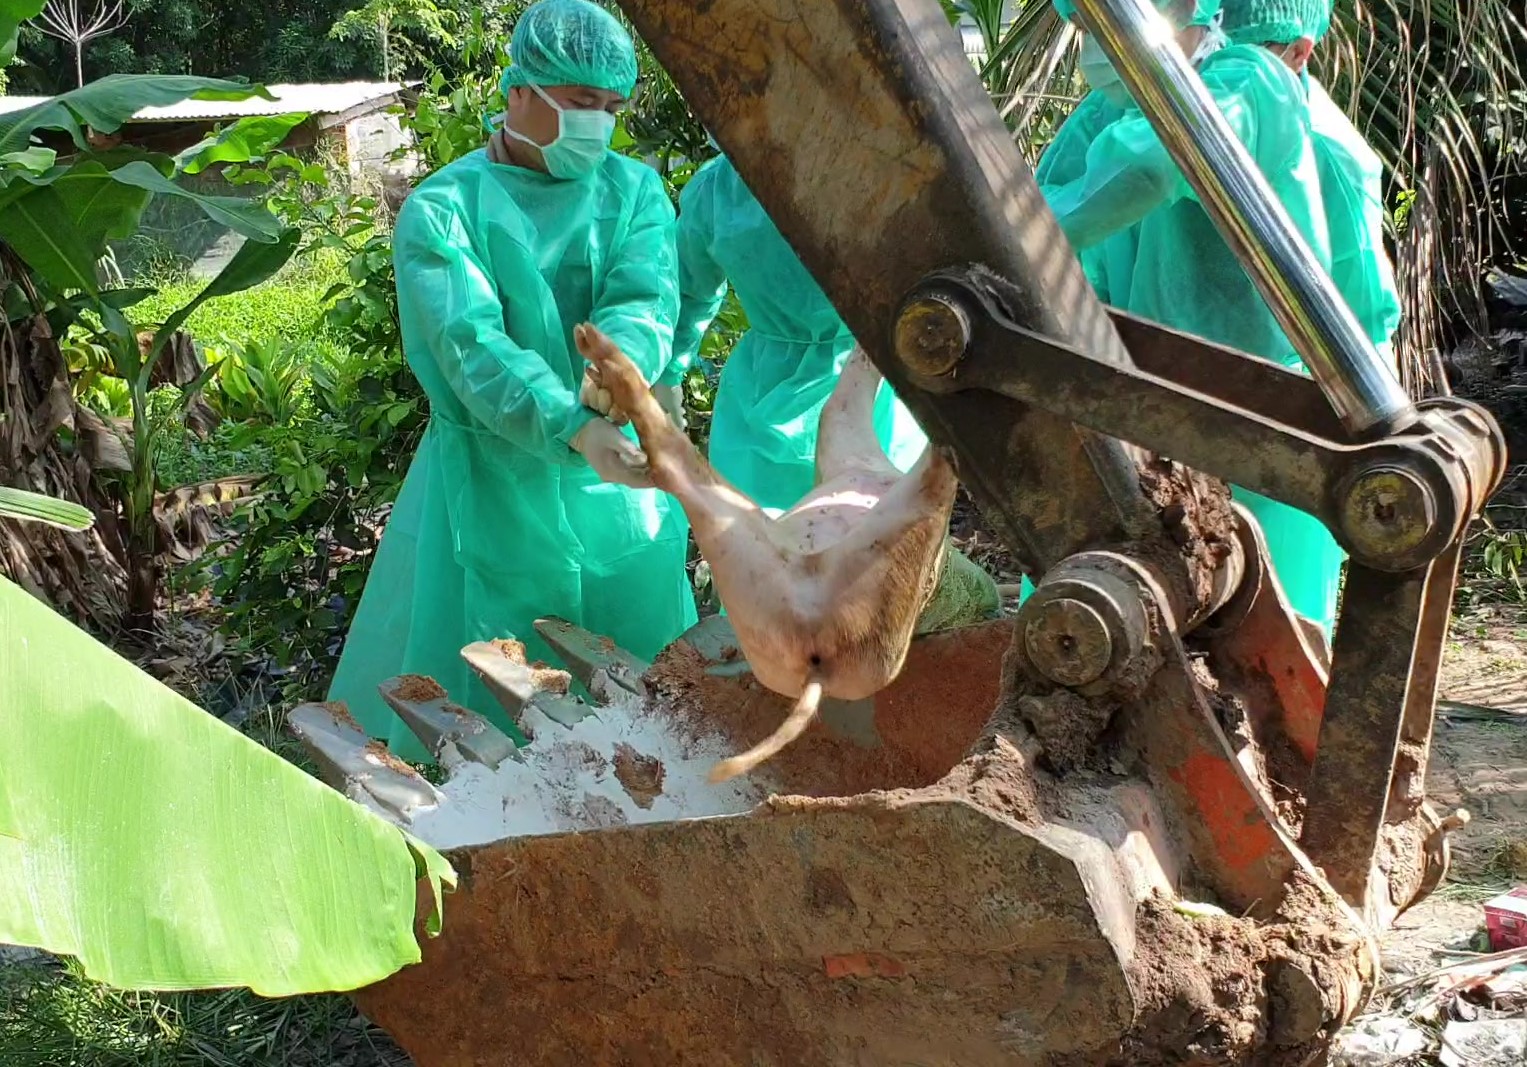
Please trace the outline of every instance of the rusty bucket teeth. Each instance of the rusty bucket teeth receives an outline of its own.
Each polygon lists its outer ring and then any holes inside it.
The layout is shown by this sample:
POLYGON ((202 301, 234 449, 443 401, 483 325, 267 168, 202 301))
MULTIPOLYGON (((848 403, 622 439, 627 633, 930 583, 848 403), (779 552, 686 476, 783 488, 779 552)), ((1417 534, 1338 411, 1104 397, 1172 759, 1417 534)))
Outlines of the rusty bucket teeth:
POLYGON ((617 646, 608 637, 601 637, 559 618, 547 617, 536 621, 535 626, 538 633, 562 659, 580 683, 595 694, 596 676, 602 670, 607 680, 597 680, 601 687, 610 683, 632 695, 644 696, 646 692, 642 677, 651 666, 617 646))
POLYGON ((596 710, 591 706, 573 697, 542 692, 530 702, 530 707, 552 721, 564 727, 571 727, 596 710))
POLYGON ((429 681, 416 676, 391 678, 377 687, 384 700, 436 758, 441 760, 448 746, 453 747, 462 759, 496 769, 507 759, 516 758, 516 746, 510 738, 482 716, 451 702, 440 686, 429 683, 438 692, 431 694, 418 683, 429 681))
MULTIPOLYGON (((526 711, 533 708, 555 723, 568 728, 588 715, 592 709, 581 701, 567 695, 568 673, 540 668, 534 669, 505 656, 499 644, 492 642, 477 642, 464 648, 460 654, 517 724, 526 725, 526 711), (547 688, 548 679, 553 688, 547 688)), ((591 687, 596 699, 601 697, 599 691, 591 687)), ((530 722, 532 730, 538 724, 530 722)))
POLYGON ((527 665, 508 658, 495 642, 476 642, 461 649, 461 656, 513 720, 518 721, 525 707, 539 691, 535 681, 535 672, 527 665))
POLYGON ((394 757, 380 741, 371 741, 342 705, 307 703, 296 708, 288 715, 288 726, 316 763, 322 779, 332 787, 391 821, 410 822, 416 812, 436 807, 441 799, 439 793, 409 765, 394 757))

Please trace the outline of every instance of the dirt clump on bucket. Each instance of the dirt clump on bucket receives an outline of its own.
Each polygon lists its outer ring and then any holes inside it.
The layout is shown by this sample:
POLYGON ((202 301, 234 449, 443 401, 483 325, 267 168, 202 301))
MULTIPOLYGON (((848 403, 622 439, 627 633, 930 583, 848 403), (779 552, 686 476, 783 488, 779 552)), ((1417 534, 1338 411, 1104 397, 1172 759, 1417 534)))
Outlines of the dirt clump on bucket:
POLYGON ((628 743, 620 742, 615 745, 613 758, 614 772, 621 785, 636 804, 644 809, 650 809, 655 798, 663 794, 664 764, 656 757, 643 755, 628 743))
MULTIPOLYGON (((1206 605, 1213 599, 1215 575, 1237 541, 1237 523, 1228 486, 1221 480, 1194 471, 1161 457, 1151 456, 1138 464, 1139 482, 1142 491, 1158 509, 1168 537, 1186 563, 1190 588, 1185 590, 1192 605, 1206 605)), ((1159 560, 1165 576, 1174 574, 1167 560, 1159 560)))
POLYGON ((391 752, 380 740, 370 740, 365 747, 365 751, 368 756, 384 767, 409 777, 418 778, 418 773, 414 768, 391 752))
POLYGON ((571 676, 567 671, 556 668, 540 660, 530 661, 524 643, 514 639, 497 639, 488 643, 507 660, 530 670, 533 687, 539 692, 544 692, 565 696, 570 692, 571 676))
POLYGON ((433 679, 427 676, 415 674, 402 675, 393 694, 398 699, 414 703, 423 703, 445 698, 447 694, 445 689, 433 679))
POLYGON ((1311 878, 1297 874, 1283 904, 1268 922, 1217 914, 1205 914, 1160 896, 1141 901, 1135 916, 1136 950, 1128 971, 1141 1024, 1123 1040, 1121 1061, 1137 1067, 1205 1067, 1253 1062, 1281 1067, 1312 1062, 1334 1035, 1326 1021, 1348 990, 1356 990, 1365 948, 1354 924, 1311 878))

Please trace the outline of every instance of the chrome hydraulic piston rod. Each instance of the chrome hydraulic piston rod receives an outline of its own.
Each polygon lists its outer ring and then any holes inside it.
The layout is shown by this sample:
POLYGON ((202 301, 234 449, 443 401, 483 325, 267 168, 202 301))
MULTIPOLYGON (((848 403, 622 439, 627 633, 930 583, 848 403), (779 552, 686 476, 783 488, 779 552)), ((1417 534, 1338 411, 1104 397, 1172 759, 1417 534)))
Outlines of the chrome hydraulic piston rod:
POLYGON ((1080 23, 1097 41, 1265 300, 1347 430, 1359 438, 1404 428, 1417 417, 1394 372, 1379 355, 1330 278, 1214 102, 1200 78, 1174 40, 1174 30, 1148 0, 1075 0, 1080 23))

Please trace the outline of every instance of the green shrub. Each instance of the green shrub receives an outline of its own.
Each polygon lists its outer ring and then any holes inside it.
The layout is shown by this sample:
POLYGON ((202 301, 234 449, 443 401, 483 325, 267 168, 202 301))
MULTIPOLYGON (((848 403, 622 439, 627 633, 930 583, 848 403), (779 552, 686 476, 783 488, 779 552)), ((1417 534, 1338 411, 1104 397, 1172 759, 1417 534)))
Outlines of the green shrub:
MULTIPOLYGON (((296 261, 263 286, 200 306, 185 326, 196 340, 205 344, 221 342, 250 343, 272 338, 297 338, 324 332, 325 292, 344 278, 344 265, 335 255, 305 257, 296 261)), ((182 275, 158 280, 157 292, 138 305, 138 314, 143 321, 159 321, 185 303, 205 282, 182 275)))

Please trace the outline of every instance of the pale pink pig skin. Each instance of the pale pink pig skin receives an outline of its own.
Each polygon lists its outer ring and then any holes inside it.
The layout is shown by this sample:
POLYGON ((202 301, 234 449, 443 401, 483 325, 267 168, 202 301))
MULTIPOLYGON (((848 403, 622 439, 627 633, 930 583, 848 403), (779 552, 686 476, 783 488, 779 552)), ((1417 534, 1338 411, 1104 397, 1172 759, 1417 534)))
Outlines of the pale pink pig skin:
POLYGON ((685 510, 746 659, 760 682, 782 696, 799 697, 814 676, 827 697, 855 701, 872 695, 893 681, 903 665, 916 623, 936 580, 957 486, 954 468, 938 450, 930 448, 910 473, 900 474, 885 456, 873 431, 872 411, 881 376, 863 352, 854 352, 820 418, 816 488, 790 511, 774 519, 722 478, 663 413, 635 366, 600 332, 585 324, 576 331, 577 348, 596 368, 618 407, 630 415, 649 462, 654 483, 677 498, 685 510))

